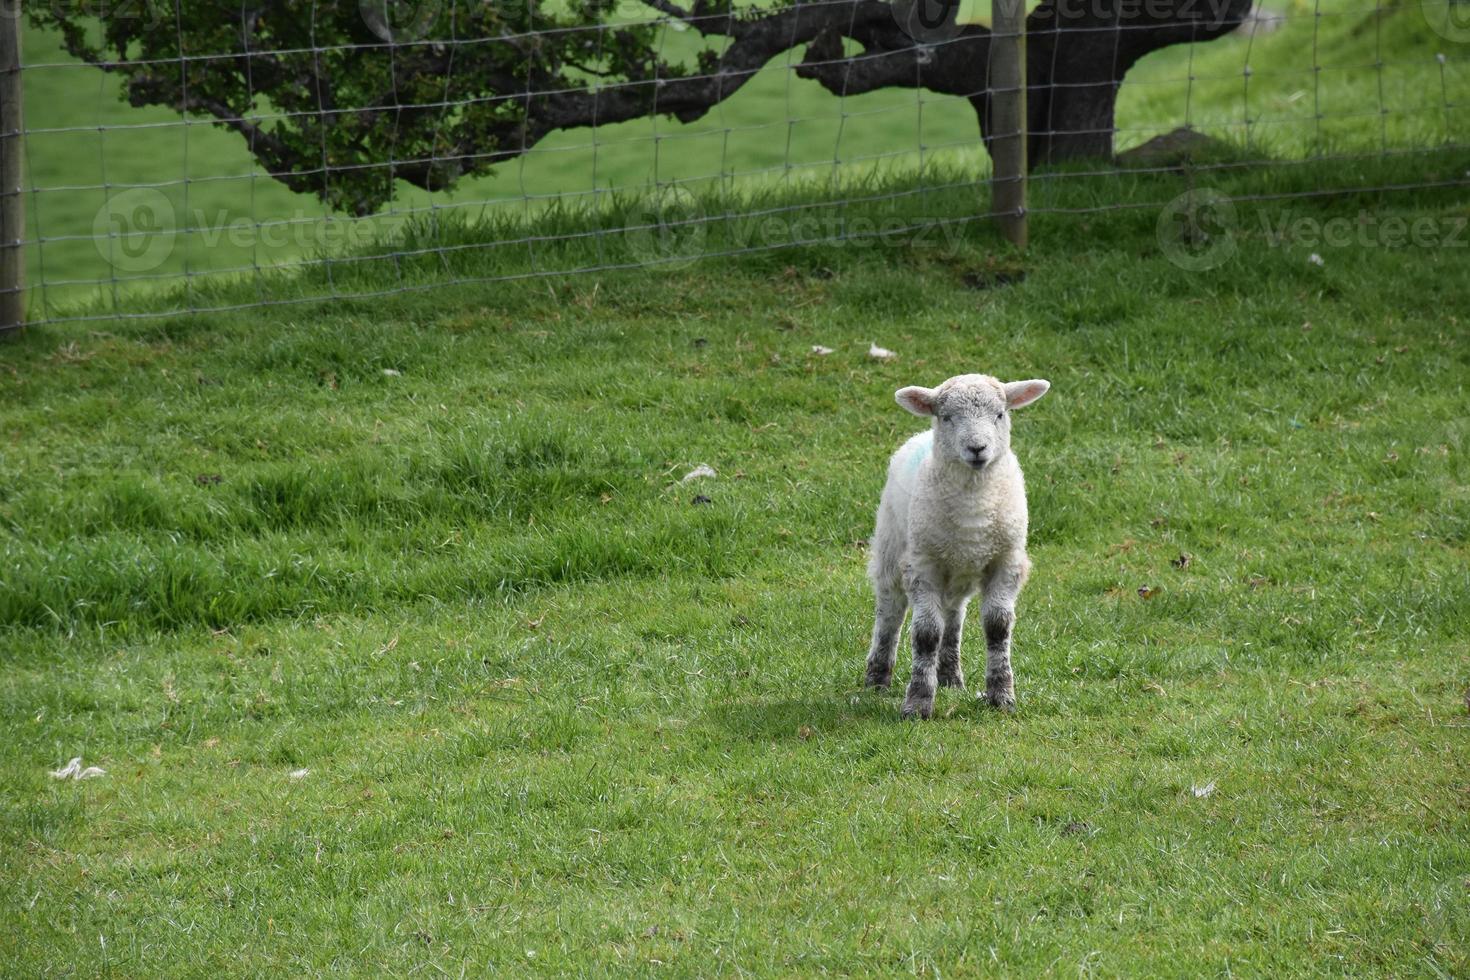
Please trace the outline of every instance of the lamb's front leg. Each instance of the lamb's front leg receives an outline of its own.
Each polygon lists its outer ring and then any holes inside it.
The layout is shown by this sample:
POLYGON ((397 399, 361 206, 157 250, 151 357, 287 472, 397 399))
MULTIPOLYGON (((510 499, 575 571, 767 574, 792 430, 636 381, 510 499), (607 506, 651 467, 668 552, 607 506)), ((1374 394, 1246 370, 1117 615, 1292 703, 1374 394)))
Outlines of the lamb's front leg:
POLYGON ((1001 559, 993 566, 987 578, 982 606, 982 615, 987 649, 986 689, 981 699, 994 707, 1007 711, 1013 710, 1015 705, 1014 681, 1010 655, 1012 633, 1015 620, 1015 604, 1029 571, 1030 563, 1024 554, 1015 554, 1001 559))
POLYGON ((906 577, 906 589, 913 612, 911 631, 913 650, 912 674, 902 709, 902 716, 906 719, 917 717, 927 719, 932 715, 937 681, 937 658, 944 631, 944 612, 940 592, 933 584, 922 577, 911 574, 906 577))
POLYGON ((937 676, 939 686, 964 689, 965 685, 961 662, 961 643, 969 596, 964 596, 947 604, 943 630, 943 636, 939 646, 937 676))

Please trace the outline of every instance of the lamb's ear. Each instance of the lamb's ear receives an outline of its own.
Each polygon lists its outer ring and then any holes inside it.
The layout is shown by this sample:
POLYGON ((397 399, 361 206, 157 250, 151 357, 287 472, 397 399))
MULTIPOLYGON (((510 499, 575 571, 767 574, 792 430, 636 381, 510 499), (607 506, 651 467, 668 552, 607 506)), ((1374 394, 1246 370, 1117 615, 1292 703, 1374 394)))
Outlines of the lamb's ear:
POLYGON ((1049 389, 1050 385, 1049 381, 1038 379, 1009 382, 1004 385, 1007 407, 1012 409, 1022 407, 1042 397, 1049 389))
POLYGON ((895 398, 898 404, 913 414, 920 416, 933 416, 934 410, 935 389, 917 386, 911 386, 898 390, 895 394, 895 398))

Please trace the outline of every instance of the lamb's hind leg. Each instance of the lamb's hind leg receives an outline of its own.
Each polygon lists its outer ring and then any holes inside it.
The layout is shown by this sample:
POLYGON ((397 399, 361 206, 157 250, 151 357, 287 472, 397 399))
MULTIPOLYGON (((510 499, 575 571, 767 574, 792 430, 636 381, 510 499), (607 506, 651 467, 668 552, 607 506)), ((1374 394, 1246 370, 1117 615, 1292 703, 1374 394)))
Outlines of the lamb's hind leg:
POLYGON ((895 663, 899 635, 908 605, 906 597, 897 583, 889 583, 876 588, 875 619, 870 648, 866 662, 865 685, 869 687, 888 687, 895 663))
POLYGON ((939 646, 937 676, 939 686, 964 689, 965 685, 961 662, 961 642, 969 597, 966 596, 950 602, 945 608, 943 636, 939 646))

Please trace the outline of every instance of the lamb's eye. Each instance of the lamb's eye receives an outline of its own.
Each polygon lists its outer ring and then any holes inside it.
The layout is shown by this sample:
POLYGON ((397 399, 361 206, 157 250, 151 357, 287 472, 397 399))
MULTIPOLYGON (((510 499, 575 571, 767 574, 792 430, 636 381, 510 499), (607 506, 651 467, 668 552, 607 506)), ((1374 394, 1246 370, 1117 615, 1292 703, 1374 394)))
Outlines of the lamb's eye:
POLYGON ((1005 413, 1003 410, 1002 412, 998 413, 996 417, 997 421, 1000 421, 1004 419, 1005 413))
POLYGON ((954 416, 947 414, 941 416, 941 421, 945 423, 951 422, 954 416))

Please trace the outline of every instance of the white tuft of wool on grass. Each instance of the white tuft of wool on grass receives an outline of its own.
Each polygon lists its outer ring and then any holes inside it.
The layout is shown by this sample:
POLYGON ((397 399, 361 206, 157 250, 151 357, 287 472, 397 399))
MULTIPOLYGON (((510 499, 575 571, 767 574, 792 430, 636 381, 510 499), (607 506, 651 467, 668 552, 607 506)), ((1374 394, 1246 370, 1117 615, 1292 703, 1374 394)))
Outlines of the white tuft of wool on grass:
POLYGON ((82 757, 74 757, 65 766, 49 772, 52 778, 61 780, 70 779, 75 781, 99 777, 106 774, 106 770, 96 766, 82 767, 82 757))

